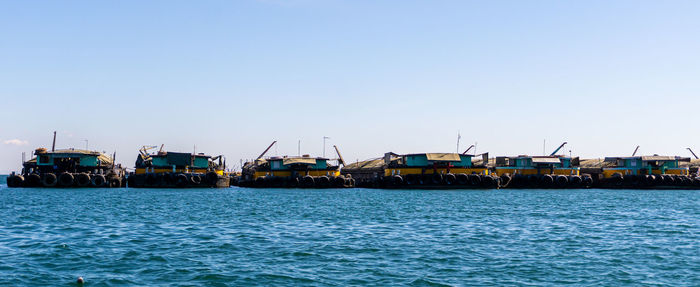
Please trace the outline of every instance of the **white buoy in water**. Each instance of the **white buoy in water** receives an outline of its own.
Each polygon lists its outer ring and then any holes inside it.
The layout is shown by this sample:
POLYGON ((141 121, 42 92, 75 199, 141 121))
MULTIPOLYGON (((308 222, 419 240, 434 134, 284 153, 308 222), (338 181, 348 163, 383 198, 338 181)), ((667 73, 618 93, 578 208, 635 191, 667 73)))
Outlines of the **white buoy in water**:
POLYGON ((82 285, 84 283, 84 279, 82 277, 78 277, 77 282, 77 283, 82 285))

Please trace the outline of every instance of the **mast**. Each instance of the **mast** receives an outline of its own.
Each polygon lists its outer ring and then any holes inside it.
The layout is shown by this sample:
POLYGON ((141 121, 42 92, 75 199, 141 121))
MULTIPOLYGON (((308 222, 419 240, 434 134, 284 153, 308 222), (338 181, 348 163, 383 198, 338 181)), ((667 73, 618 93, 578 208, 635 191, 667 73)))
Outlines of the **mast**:
POLYGON ((55 151, 56 135, 56 131, 54 131, 53 136, 53 140, 52 147, 51 151, 55 151))

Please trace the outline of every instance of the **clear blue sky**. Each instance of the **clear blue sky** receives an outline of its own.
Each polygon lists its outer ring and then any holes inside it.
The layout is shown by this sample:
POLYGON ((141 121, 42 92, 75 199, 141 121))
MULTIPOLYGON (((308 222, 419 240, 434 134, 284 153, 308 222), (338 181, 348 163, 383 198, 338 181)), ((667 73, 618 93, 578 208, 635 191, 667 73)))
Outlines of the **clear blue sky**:
POLYGON ((322 136, 329 136, 328 147, 337 144, 348 161, 378 157, 385 152, 454 152, 457 132, 461 130, 463 147, 478 141, 478 152, 490 151, 491 155, 541 154, 543 138, 549 151, 564 140, 575 156, 592 157, 630 154, 637 144, 642 154, 687 154, 685 147, 700 149, 695 117, 700 97, 700 1, 357 1, 271 0, 257 1, 0 1, 0 173, 19 169, 21 152, 50 146, 52 130, 59 131, 58 147, 84 147, 87 138, 91 148, 118 153, 118 161, 132 167, 140 145, 166 144, 166 149, 188 151, 196 144, 198 151, 226 155, 230 163, 257 156, 273 139, 280 142, 271 154, 297 154, 297 139, 302 141, 302 153, 322 154, 322 136))

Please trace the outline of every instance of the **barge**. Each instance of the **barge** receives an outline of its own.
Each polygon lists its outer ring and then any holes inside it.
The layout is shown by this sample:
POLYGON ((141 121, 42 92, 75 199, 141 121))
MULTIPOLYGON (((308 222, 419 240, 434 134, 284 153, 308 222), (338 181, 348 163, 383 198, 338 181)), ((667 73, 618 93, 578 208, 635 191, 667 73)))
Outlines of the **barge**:
POLYGON ((8 187, 104 187, 124 187, 125 170, 119 165, 114 165, 114 158, 99 152, 72 148, 48 151, 44 148, 37 148, 34 153, 35 157, 23 163, 22 173, 13 173, 6 178, 8 187))
POLYGON ((238 185, 242 187, 263 188, 347 188, 355 187, 355 181, 351 176, 341 175, 340 171, 340 167, 344 162, 336 146, 334 147, 338 155, 338 165, 333 165, 328 158, 320 157, 311 157, 308 155, 275 157, 263 158, 266 153, 277 142, 275 141, 259 156, 254 161, 246 162, 243 166, 241 175, 237 181, 238 185))
POLYGON ((189 153, 163 151, 162 144, 160 150, 154 153, 149 153, 148 151, 157 147, 143 147, 139 152, 135 165, 135 170, 127 176, 128 187, 139 188, 180 188, 229 187, 231 181, 229 175, 224 172, 225 168, 225 163, 222 155, 213 157, 202 153, 193 154, 189 153))
POLYGON ((500 175, 502 186, 510 188, 590 188, 593 184, 593 179, 589 174, 580 175, 579 158, 573 158, 565 156, 554 155, 546 156, 534 156, 520 155, 513 157, 496 157, 496 161, 493 170, 495 174, 500 175))
POLYGON ((623 188, 646 189, 700 189, 700 179, 690 173, 688 167, 682 167, 681 163, 692 161, 688 157, 652 155, 654 156, 607 157, 605 159, 606 167, 602 168, 599 180, 596 185, 601 188, 623 188))
MULTIPOLYGON (((370 160, 350 165, 343 168, 343 173, 351 176, 358 181, 358 186, 372 188, 437 189, 500 188, 500 179, 492 174, 486 165, 475 165, 472 161, 474 155, 463 153, 418 153, 401 155, 390 152, 385 154, 383 158, 370 160)), ((482 162, 488 162, 488 154, 486 153, 482 162)))

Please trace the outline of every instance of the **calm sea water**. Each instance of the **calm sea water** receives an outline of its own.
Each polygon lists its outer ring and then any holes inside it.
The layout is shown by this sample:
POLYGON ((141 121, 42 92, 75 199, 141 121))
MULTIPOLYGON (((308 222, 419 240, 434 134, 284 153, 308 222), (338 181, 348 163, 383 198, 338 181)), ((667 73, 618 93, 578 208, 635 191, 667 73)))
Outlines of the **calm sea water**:
POLYGON ((0 285, 73 286, 78 275, 84 277, 88 286, 163 285, 217 286, 240 285, 415 285, 419 286, 452 285, 643 285, 700 286, 700 191, 578 190, 509 190, 487 191, 303 190, 204 189, 192 190, 76 189, 9 189, 3 186, 0 194, 0 285))

